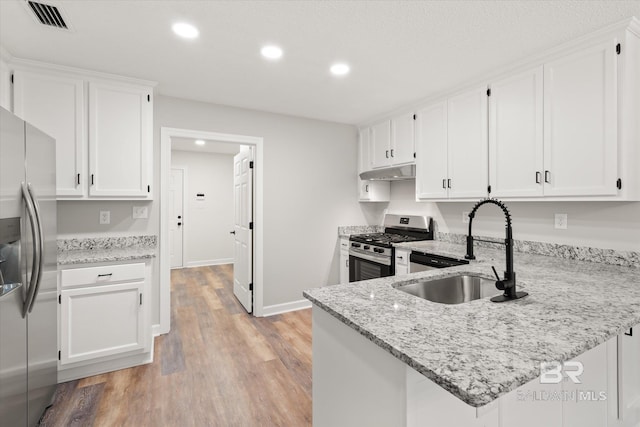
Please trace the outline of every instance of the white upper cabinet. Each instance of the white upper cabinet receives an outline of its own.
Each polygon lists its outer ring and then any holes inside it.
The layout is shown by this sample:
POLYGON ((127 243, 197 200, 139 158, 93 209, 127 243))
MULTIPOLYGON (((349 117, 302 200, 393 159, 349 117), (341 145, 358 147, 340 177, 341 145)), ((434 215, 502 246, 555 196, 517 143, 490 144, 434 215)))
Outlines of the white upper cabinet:
POLYGON ((152 200, 152 182, 153 166, 152 151, 153 89, 148 82, 124 78, 106 77, 99 73, 17 60, 13 67, 13 93, 15 113, 56 139, 57 199, 71 199, 152 200))
POLYGON ((417 199, 448 198, 448 192, 446 184, 448 175, 447 164, 447 102, 443 101, 418 111, 416 115, 416 195, 417 199))
POLYGON ((371 146, 371 128, 363 128, 359 133, 358 156, 358 173, 371 170, 372 168, 370 152, 371 146))
POLYGON ((11 73, 8 65, 0 55, 0 107, 4 108, 9 111, 12 111, 11 104, 11 73))
POLYGON ((146 197, 150 192, 151 179, 150 174, 152 162, 151 154, 152 122, 152 108, 150 92, 145 88, 98 82, 90 82, 89 87, 89 142, 90 178, 89 195, 101 197, 146 197))
MULTIPOLYGON (((359 201, 366 202, 388 202, 390 199, 390 182, 386 181, 371 181, 361 180, 358 176, 359 190, 359 201)), ((371 152, 371 134, 372 132, 370 128, 365 128, 360 131, 359 136, 358 159, 359 157, 358 173, 371 170, 372 168, 370 152, 371 152)))
POLYGON ((478 198, 487 196, 488 176, 487 87, 483 86, 449 98, 447 110, 448 158, 448 171, 447 186, 450 198, 478 198))
POLYGON ((391 164, 397 165, 414 163, 415 141, 415 115, 412 113, 408 113, 395 117, 391 120, 391 148, 390 150, 391 164))
POLYGON ((56 139, 57 197, 79 198, 86 195, 87 187, 86 150, 86 117, 84 83, 83 79, 33 71, 18 70, 14 71, 14 113, 56 139))
POLYGON ((444 101, 434 104, 419 111, 416 116, 416 199, 462 199, 486 197, 488 185, 487 106, 487 87, 483 86, 459 94, 444 101))
POLYGON ((617 110, 617 66, 616 39, 605 41, 544 64, 544 194, 551 196, 604 196, 617 194, 617 110))
POLYGON ((391 120, 387 120, 370 127, 370 136, 371 140, 370 144, 370 160, 373 168, 378 168, 388 166, 391 164, 391 158, 390 154, 391 146, 391 120))
POLYGON ((491 195, 497 197, 537 197, 543 195, 543 67, 533 69, 490 84, 491 90, 489 100, 490 111, 489 134, 489 163, 491 195))
POLYGON ((373 168, 380 168, 395 165, 409 164, 414 162, 414 117, 413 113, 409 113, 375 124, 371 128, 371 163, 373 168))

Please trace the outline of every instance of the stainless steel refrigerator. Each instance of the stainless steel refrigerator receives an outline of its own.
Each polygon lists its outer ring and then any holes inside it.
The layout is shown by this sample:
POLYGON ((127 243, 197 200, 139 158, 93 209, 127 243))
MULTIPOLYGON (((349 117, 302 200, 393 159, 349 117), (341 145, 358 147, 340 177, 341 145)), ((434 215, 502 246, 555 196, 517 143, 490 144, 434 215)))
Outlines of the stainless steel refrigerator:
POLYGON ((35 426, 46 408, 51 402, 57 382, 57 278, 55 140, 6 110, 0 107, 0 360, 0 426, 35 426))

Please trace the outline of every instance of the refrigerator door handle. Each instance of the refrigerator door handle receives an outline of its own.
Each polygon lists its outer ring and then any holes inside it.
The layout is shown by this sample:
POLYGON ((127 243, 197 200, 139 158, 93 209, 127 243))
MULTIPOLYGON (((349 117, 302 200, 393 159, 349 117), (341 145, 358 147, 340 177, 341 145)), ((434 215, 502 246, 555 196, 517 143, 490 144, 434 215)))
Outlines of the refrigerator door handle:
POLYGON ((31 185, 29 183, 27 186, 28 191, 33 203, 38 230, 39 244, 36 248, 38 267, 38 271, 35 290, 27 311, 31 313, 38 295, 42 277, 42 273, 44 269, 44 232, 42 223, 41 212, 36 195, 31 185))
POLYGON ((23 181, 22 186, 22 196, 24 200, 30 223, 33 242, 33 257, 31 275, 26 293, 26 298, 23 307, 23 318, 27 313, 29 308, 35 295, 39 276, 40 265, 38 252, 41 246, 39 227, 37 220, 35 209, 32 198, 27 185, 23 181))

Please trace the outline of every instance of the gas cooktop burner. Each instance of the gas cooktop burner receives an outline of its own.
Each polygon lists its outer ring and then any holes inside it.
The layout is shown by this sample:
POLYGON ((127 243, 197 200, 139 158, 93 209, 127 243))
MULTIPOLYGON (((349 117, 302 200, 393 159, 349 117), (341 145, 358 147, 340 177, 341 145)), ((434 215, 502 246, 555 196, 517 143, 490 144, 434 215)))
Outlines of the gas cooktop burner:
POLYGON ((424 238, 399 234, 387 233, 373 233, 371 234, 363 234, 355 235, 351 236, 351 240, 357 241, 365 243, 369 243, 381 245, 390 245, 396 243, 416 241, 420 240, 424 240, 424 238))

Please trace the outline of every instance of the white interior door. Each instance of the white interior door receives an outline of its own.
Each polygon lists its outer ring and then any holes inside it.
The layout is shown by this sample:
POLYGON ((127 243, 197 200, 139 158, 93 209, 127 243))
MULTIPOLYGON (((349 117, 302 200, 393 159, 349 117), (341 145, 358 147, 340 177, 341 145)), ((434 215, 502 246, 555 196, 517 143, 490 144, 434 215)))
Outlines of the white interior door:
POLYGON ((184 170, 172 168, 169 186, 170 201, 171 205, 170 208, 170 250, 171 268, 179 268, 183 267, 183 230, 184 208, 183 204, 184 174, 184 170))
POLYGON ((240 153, 234 156, 234 235, 235 239, 234 246, 234 294, 248 312, 252 312, 253 270, 253 170, 252 166, 253 156, 253 147, 242 146, 240 153))

